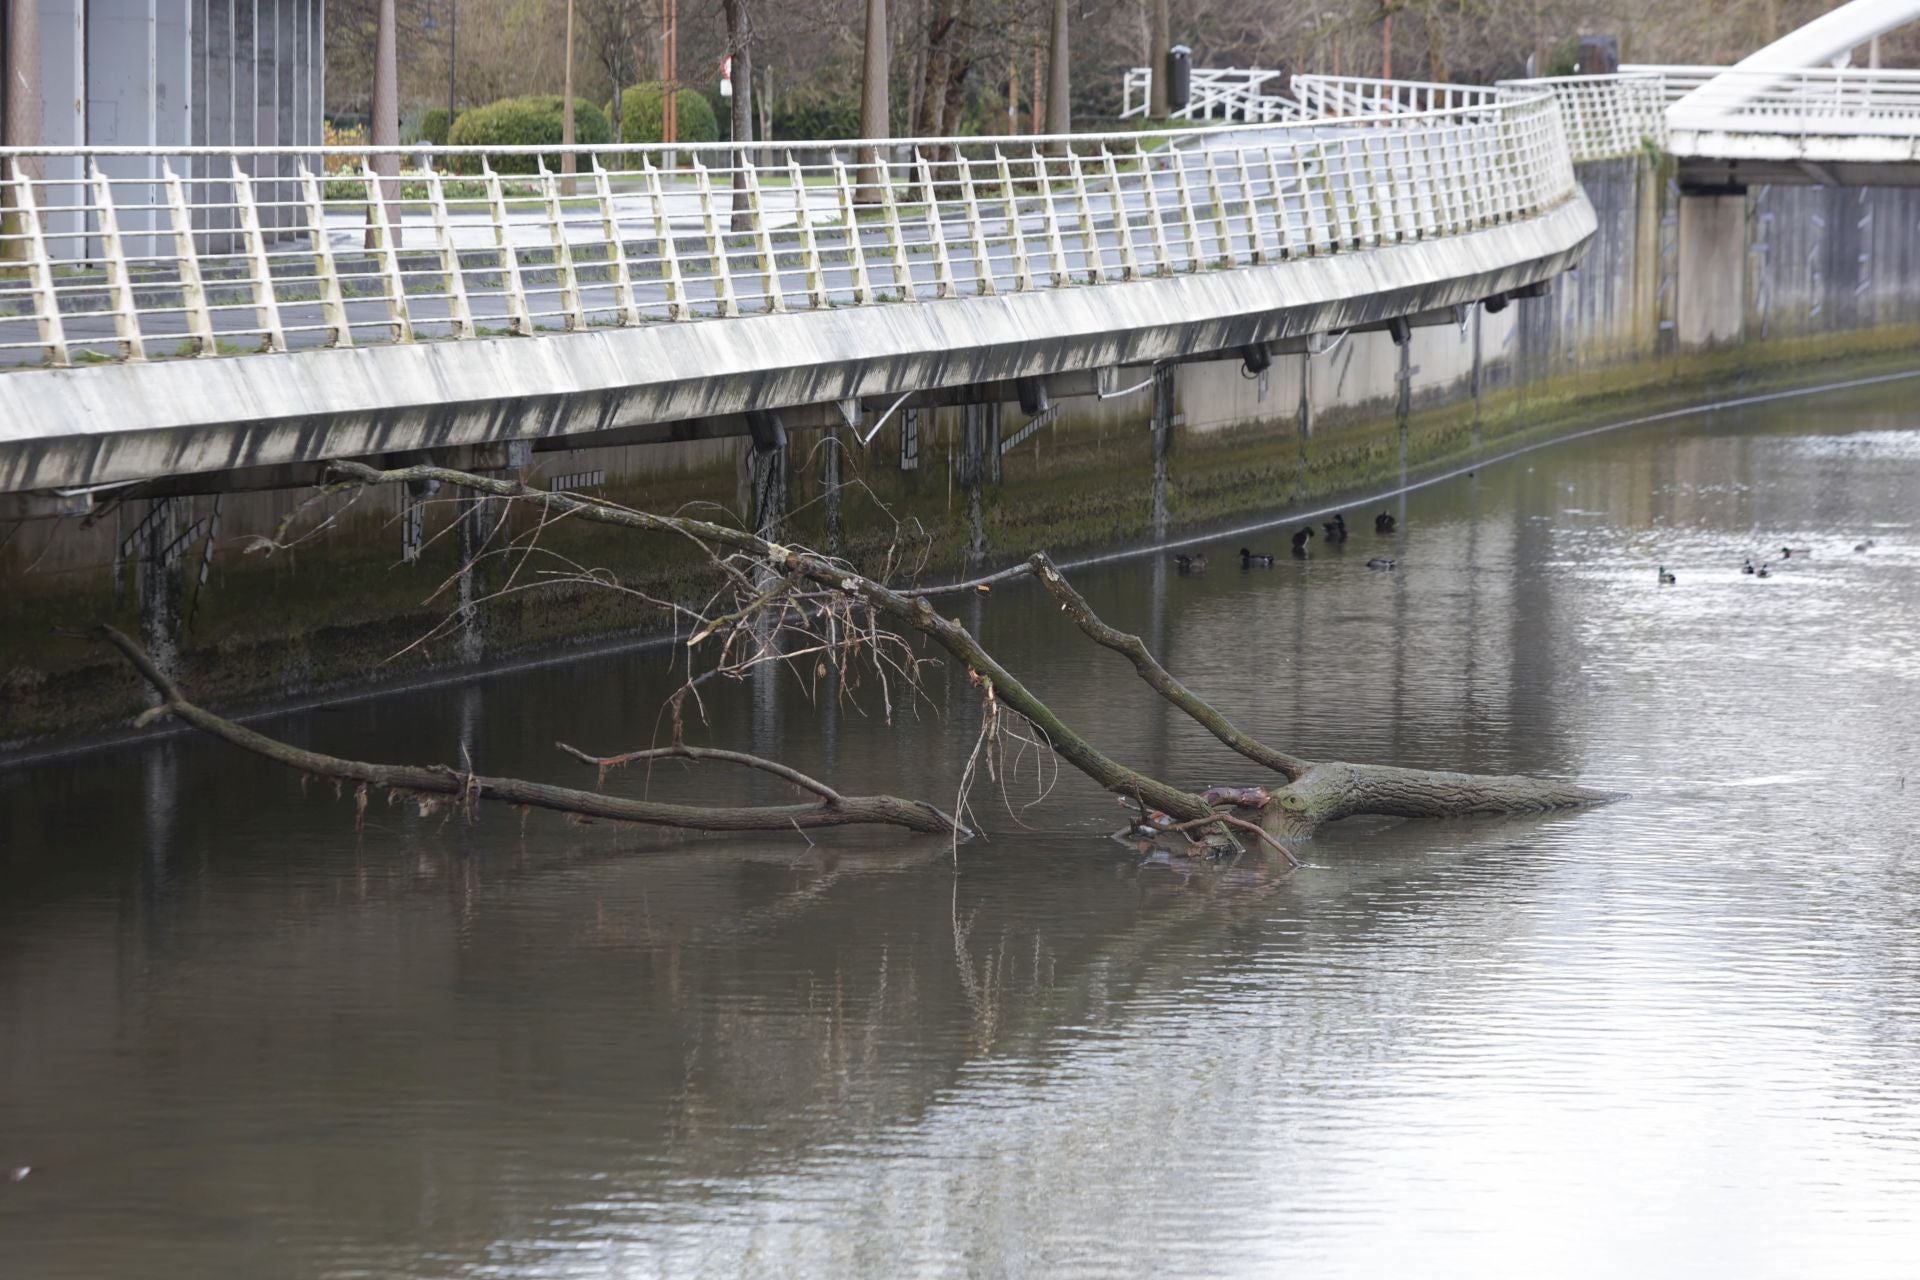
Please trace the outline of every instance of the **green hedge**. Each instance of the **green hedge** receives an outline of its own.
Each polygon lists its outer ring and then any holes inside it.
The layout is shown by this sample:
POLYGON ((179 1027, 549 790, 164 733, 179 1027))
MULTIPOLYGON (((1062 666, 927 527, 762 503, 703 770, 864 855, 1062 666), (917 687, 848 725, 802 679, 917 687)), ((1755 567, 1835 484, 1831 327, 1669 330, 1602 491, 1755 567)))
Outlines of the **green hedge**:
MULTIPOLYGON (((645 82, 628 88, 621 95, 621 141, 625 143, 659 143, 663 141, 663 83, 645 82)), ((717 141, 719 137, 718 123, 711 107, 703 95, 693 89, 682 87, 676 93, 678 141, 691 143, 717 141)))
MULTIPOLYGON (((536 95, 499 101, 462 112, 450 130, 449 141, 457 146, 488 146, 557 145, 563 140, 563 100, 557 95, 536 95)), ((576 143, 582 147, 610 143, 611 131, 605 114, 589 102, 575 98, 574 108, 576 143)), ((537 171, 535 155, 489 156, 493 168, 499 173, 528 173, 537 171)), ((557 171, 561 162, 556 152, 545 157, 548 169, 557 171)), ((462 171, 477 171, 478 166, 469 156, 457 167, 462 171)))
POLYGON ((418 141, 435 145, 448 145, 450 138, 450 118, 447 108, 435 107, 425 111, 421 117, 418 141))

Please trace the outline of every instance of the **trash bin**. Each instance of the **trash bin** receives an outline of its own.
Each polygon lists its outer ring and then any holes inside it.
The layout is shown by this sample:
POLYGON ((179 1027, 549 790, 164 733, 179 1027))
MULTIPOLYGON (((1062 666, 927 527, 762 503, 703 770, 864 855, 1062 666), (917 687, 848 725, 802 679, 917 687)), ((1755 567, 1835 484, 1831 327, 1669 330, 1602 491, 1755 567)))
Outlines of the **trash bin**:
POLYGON ((1173 45, 1169 51, 1166 68, 1169 112, 1178 112, 1187 106, 1190 98, 1191 80, 1191 48, 1184 45, 1173 45))

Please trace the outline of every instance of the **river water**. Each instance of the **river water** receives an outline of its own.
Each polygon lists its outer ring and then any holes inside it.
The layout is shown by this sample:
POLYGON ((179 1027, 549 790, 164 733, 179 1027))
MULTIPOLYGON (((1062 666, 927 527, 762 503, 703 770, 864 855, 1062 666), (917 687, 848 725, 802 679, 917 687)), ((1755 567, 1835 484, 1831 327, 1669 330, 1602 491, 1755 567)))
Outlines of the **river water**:
MULTIPOLYGON (((351 802, 218 744, 187 737, 0 771, 0 1276, 21 1277, 1263 1276, 1302 1266, 1320 1276, 1915 1275, 1920 1262, 1920 423, 1911 381, 1651 424, 1542 449, 1350 514, 1348 546, 1244 574, 1222 540, 1204 577, 1178 577, 1161 557, 1104 563, 1074 574, 1096 606, 1257 735, 1311 756, 1577 776, 1634 793, 1600 811, 1516 820, 1340 824, 1303 848, 1308 867, 1170 863, 1107 839, 1121 812, 1075 775, 1034 807, 1035 757, 974 800, 990 838, 960 846, 875 832, 695 839, 488 810, 475 826, 376 805, 356 835, 351 802), (1759 581, 1738 566, 1787 545, 1812 549, 1759 581), (1370 532, 1381 504, 1403 520, 1392 540, 1370 532), (1363 567, 1389 546, 1397 571, 1363 567)), ((317 749, 589 783, 550 743, 614 752, 649 740, 664 686, 660 651, 606 656, 276 718, 264 727, 317 749)), ((889 790, 949 805, 979 717, 957 688, 884 724, 786 680, 716 693, 720 740, 782 756, 851 790, 889 790)), ((1071 632, 1038 592, 1015 586, 958 605, 995 651, 1103 748, 1188 785, 1258 778, 1071 632)), ((779 798, 772 786, 719 773, 697 782, 706 796, 779 798)), ((654 795, 697 794, 679 769, 655 773, 654 795)), ((1243 539, 1285 552, 1285 531, 1243 539)))

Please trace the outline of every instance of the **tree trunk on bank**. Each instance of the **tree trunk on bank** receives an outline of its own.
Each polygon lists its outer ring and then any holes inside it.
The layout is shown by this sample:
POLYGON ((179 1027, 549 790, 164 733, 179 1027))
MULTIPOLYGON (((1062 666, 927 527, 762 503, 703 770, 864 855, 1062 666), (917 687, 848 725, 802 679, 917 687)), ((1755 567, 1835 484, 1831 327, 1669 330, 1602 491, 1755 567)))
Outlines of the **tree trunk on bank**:
POLYGON ((752 82, 750 15, 745 0, 723 0, 733 89, 731 104, 731 130, 734 147, 730 154, 733 168, 731 228, 736 232, 752 229, 751 199, 745 171, 754 135, 754 123, 751 98, 752 82))
POLYGON ((1069 0, 1054 0, 1052 8, 1048 87, 1046 98, 1046 133, 1063 137, 1072 132, 1070 95, 1069 0))
MULTIPOLYGON (((375 69, 370 140, 374 147, 398 148, 399 129, 395 0, 381 0, 377 20, 375 69)), ((380 246, 383 237, 392 237, 392 243, 398 248, 401 228, 396 207, 399 197, 399 154, 390 150, 372 158, 372 168, 379 176, 380 200, 370 209, 364 247, 371 249, 380 246)))
MULTIPOLYGON (((889 50, 886 0, 867 0, 863 55, 863 73, 860 124, 860 136, 864 139, 881 139, 889 136, 889 50)), ((881 198, 880 184, 887 177, 883 168, 884 147, 862 148, 857 200, 861 203, 877 203, 881 198)))

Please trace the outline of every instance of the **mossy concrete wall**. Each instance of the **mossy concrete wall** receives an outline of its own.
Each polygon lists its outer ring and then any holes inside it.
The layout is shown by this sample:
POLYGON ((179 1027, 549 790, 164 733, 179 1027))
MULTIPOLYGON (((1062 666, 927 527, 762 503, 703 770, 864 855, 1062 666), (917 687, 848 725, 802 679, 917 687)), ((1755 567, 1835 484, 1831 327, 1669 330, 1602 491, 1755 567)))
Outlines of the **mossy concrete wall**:
MULTIPOLYGON (((1666 165, 1642 158, 1587 166, 1581 174, 1600 225, 1588 257, 1546 297, 1473 313, 1465 325, 1416 330, 1403 348, 1384 334, 1353 335, 1318 356, 1283 355, 1258 379, 1233 362, 1177 366, 1161 503, 1166 532, 1179 535, 1357 493, 1403 477, 1645 410, 1679 406, 1733 389, 1756 390, 1920 363, 1920 190, 1755 189, 1745 203, 1742 342, 1709 351, 1680 344, 1679 194, 1666 165)), ((0 532, 0 744, 17 748, 111 728, 143 706, 143 693, 103 649, 70 633, 104 619, 170 649, 181 682, 209 704, 241 707, 662 629, 662 615, 639 600, 695 597, 712 579, 693 547, 564 521, 541 527, 534 511, 468 513, 444 495, 415 497, 396 489, 358 494, 252 493, 111 504, 88 519, 28 521, 0 532), (292 545, 268 555, 263 537, 292 545), (588 575, 628 590, 585 585, 588 575)), ((823 547, 830 541, 827 454, 840 449, 840 547, 872 571, 895 559, 926 578, 956 573, 975 561, 1149 541, 1157 535, 1152 393, 1067 402, 1032 432, 1014 405, 966 421, 966 409, 895 415, 866 448, 813 431, 792 434, 785 489, 790 537, 823 547)), ((725 440, 538 454, 529 477, 656 509, 750 514, 749 442, 725 440)))

